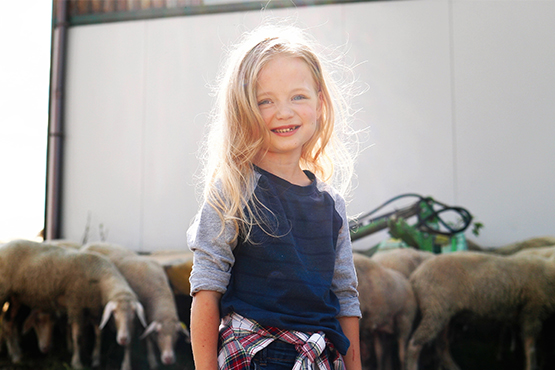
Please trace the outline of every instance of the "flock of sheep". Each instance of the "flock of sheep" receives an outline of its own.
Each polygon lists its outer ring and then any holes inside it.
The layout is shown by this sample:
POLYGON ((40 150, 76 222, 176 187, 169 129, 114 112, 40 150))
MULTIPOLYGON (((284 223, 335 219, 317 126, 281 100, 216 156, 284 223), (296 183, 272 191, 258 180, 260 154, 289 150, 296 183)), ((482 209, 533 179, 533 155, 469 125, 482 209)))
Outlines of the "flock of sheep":
MULTIPOLYGON (((360 323, 361 349, 364 369, 384 369, 418 370, 424 347, 434 345, 437 364, 447 370, 460 370, 450 351, 450 321, 464 313, 507 324, 508 330, 519 325, 526 370, 538 369, 536 341, 546 319, 555 313, 555 237, 533 239, 494 250, 464 251, 438 255, 409 248, 381 251, 370 257, 354 252, 354 260, 359 282, 359 293, 363 316, 360 323)), ((146 340, 149 366, 152 370, 160 363, 166 365, 175 363, 175 342, 183 334, 187 341, 189 333, 179 320, 175 300, 176 289, 187 295, 191 261, 171 267, 162 266, 163 259, 138 254, 124 247, 106 243, 93 243, 82 246, 61 241, 41 243, 19 240, 0 245, 0 299, 5 302, 2 314, 0 344, 4 341, 12 361, 16 363, 22 360, 21 334, 34 329, 40 351, 47 352, 52 346, 53 329, 61 317, 67 317, 68 343, 72 349, 71 368, 83 369, 81 339, 86 325, 93 325, 96 340, 91 355, 91 367, 100 366, 101 331, 113 317, 117 343, 125 348, 121 370, 131 370, 131 343, 134 335, 146 340), (15 322, 15 317, 22 306, 28 307, 29 313, 22 325, 15 322)))
POLYGON ((526 370, 538 369, 536 341, 546 319, 555 313, 555 237, 533 239, 494 250, 462 251, 438 255, 409 248, 378 252, 371 257, 355 254, 355 261, 359 282, 359 291, 363 317, 361 321, 361 347, 364 369, 376 366, 379 370, 393 368, 392 355, 402 370, 418 370, 423 347, 434 345, 438 365, 447 370, 461 370, 450 353, 449 332, 450 322, 464 313, 469 320, 477 318, 503 323, 509 331, 516 325, 520 330, 526 370), (395 347, 387 339, 392 337, 397 338, 395 347))
POLYGON ((138 254, 121 246, 104 243, 93 243, 81 247, 72 243, 58 242, 38 243, 25 240, 16 240, 0 246, 0 299, 4 306, 1 328, 2 338, 6 343, 12 362, 17 363, 23 359, 20 343, 21 334, 15 318, 23 305, 31 310, 23 325, 23 332, 34 329, 41 352, 47 352, 51 346, 53 329, 59 317, 67 317, 68 345, 72 348, 71 368, 83 369, 80 345, 85 326, 92 324, 96 338, 91 356, 91 367, 100 366, 101 344, 101 331, 112 317, 115 325, 117 343, 125 348, 121 370, 131 370, 131 344, 135 332, 141 333, 141 338, 147 341, 148 360, 151 370, 158 366, 154 344, 158 349, 160 362, 165 365, 173 364, 175 360, 174 345, 180 335, 190 336, 186 327, 179 321, 174 294, 164 268, 156 260, 138 254), (144 328, 137 328, 136 322, 140 322, 144 328))

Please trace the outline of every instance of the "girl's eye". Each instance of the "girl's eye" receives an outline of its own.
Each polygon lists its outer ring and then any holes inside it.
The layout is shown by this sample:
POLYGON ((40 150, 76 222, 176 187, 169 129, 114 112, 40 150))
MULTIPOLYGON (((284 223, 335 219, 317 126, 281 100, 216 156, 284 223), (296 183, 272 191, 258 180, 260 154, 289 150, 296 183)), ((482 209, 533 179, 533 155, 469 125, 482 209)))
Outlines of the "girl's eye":
POLYGON ((297 95, 295 96, 294 96, 292 100, 299 100, 306 99, 306 97, 302 95, 297 95))
POLYGON ((268 99, 264 99, 266 100, 262 100, 258 102, 259 107, 260 105, 269 104, 270 102, 270 100, 268 99))

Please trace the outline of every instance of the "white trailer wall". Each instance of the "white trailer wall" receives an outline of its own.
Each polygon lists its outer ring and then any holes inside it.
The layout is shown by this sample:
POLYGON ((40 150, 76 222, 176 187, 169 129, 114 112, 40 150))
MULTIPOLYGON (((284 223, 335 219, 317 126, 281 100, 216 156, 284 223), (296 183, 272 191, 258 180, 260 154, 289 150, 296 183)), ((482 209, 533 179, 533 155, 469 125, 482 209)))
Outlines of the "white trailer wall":
MULTIPOLYGON (((476 242, 489 246, 497 246, 535 236, 555 234, 554 217, 555 144, 555 1, 469 0, 405 1, 371 2, 272 10, 273 16, 295 16, 325 45, 349 45, 348 58, 359 64, 354 71, 369 90, 357 99, 357 128, 370 128, 357 167, 357 186, 348 209, 351 215, 365 212, 401 193, 427 194, 444 203, 466 207, 485 226, 476 242)), ((198 207, 193 175, 199 169, 196 153, 212 102, 208 85, 214 81, 223 49, 245 29, 251 29, 263 17, 259 11, 138 21, 71 27, 69 33, 62 237, 81 241, 88 223, 90 240, 106 239, 142 251, 186 248, 186 230, 198 207)), ((357 243, 360 248, 372 244, 369 237, 357 243)))

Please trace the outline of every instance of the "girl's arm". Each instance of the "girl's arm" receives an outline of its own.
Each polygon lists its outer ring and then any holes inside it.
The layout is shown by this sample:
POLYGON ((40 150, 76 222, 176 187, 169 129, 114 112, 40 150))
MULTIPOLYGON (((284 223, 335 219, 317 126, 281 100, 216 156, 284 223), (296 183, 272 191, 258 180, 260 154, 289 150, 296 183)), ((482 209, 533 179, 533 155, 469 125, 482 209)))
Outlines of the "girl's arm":
POLYGON ((346 366, 346 370, 361 370, 361 357, 360 350, 359 327, 359 317, 346 317, 339 317, 338 319, 344 333, 350 341, 350 346, 346 354, 343 358, 346 366))
POLYGON ((332 282, 332 289, 339 300, 341 309, 337 318, 344 333, 350 342, 350 346, 344 359, 347 370, 361 370, 361 360, 359 330, 359 319, 362 315, 360 309, 357 287, 358 283, 353 259, 352 250, 345 203, 344 199, 340 196, 336 194, 335 199, 337 212, 342 216, 343 224, 338 237, 336 251, 336 260, 334 278, 332 282))
POLYGON ((192 301, 190 330, 191 336, 191 342, 194 360, 196 370, 218 370, 217 351, 220 320, 219 304, 222 294, 215 291, 203 290, 197 292, 194 296, 192 301))

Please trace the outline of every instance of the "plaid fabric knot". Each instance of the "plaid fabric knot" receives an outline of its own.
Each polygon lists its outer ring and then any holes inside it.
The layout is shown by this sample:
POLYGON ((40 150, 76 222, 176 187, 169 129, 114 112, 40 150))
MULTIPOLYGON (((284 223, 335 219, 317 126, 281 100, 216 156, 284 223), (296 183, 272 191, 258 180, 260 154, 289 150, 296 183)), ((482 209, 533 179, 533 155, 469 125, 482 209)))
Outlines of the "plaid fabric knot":
POLYGON ((274 327, 263 327, 254 321, 243 317, 233 312, 224 318, 220 327, 220 338, 218 360, 220 370, 244 370, 249 368, 252 358, 261 350, 275 340, 280 340, 294 345, 298 353, 293 370, 313 370, 316 364, 319 370, 345 370, 345 366, 342 358, 333 345, 325 336, 323 332, 312 333, 308 334, 303 332, 282 330, 274 327), (325 348, 328 347, 332 358, 328 358, 325 348), (329 364, 333 363, 333 369, 329 364))
POLYGON ((301 344, 296 344, 296 349, 303 358, 302 363, 297 361, 293 369, 294 370, 299 370, 303 368, 312 368, 308 366, 314 364, 318 358, 322 355, 326 347, 325 336, 321 333, 315 333, 308 338, 305 343, 301 344), (308 361, 308 365, 304 362, 308 361))

